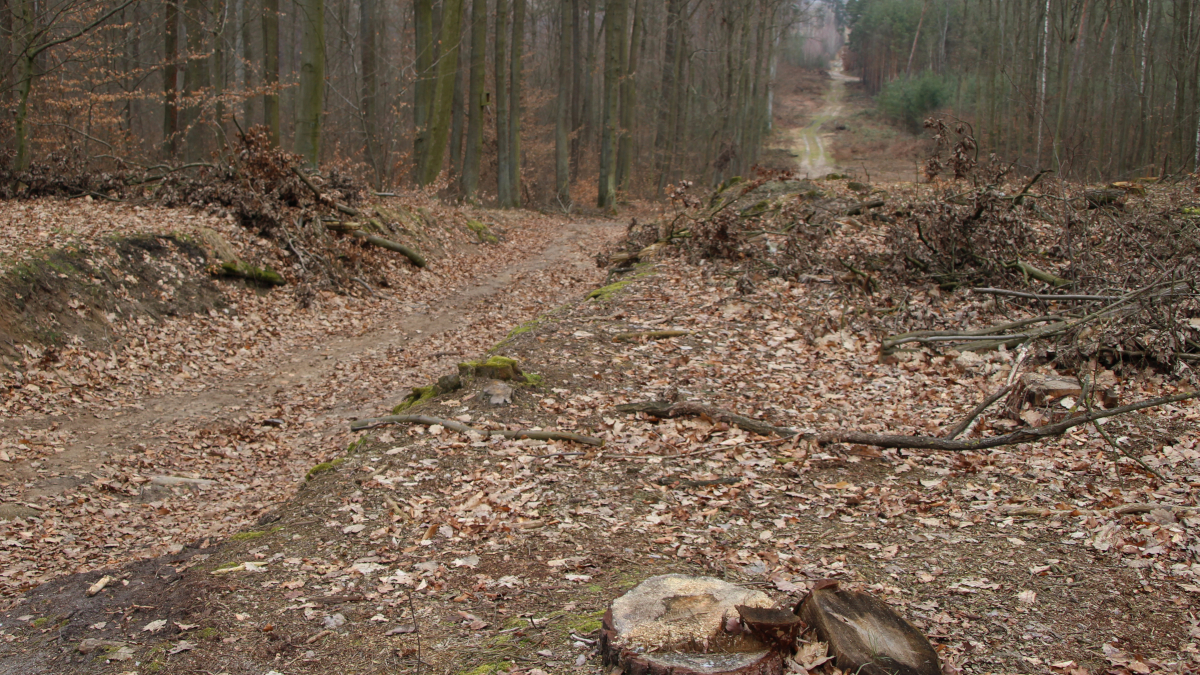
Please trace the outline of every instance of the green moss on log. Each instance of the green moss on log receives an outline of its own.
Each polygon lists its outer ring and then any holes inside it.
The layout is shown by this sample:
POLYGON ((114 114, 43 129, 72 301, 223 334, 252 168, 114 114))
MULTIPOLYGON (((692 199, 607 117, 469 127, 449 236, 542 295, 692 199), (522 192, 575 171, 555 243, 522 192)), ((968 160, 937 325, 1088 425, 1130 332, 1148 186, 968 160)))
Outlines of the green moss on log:
POLYGON ((305 480, 309 481, 322 474, 333 470, 345 461, 343 458, 338 458, 327 462, 323 462, 318 464, 313 467, 306 473, 305 480))
POLYGON ((244 279, 268 286, 281 286, 286 284, 284 278, 278 273, 269 267, 257 267, 239 260, 233 260, 222 263, 219 269, 222 275, 244 279))
POLYGON ((475 377, 502 380, 522 379, 524 375, 515 359, 502 356, 492 356, 485 361, 469 361, 458 364, 460 377, 475 377))

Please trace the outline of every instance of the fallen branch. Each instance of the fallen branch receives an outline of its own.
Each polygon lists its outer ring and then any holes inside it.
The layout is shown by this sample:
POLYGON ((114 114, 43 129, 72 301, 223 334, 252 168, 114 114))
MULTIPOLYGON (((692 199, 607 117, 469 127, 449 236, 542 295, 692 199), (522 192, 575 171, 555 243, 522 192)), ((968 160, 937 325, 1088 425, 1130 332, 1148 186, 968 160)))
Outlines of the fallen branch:
POLYGON ((970 412, 967 417, 949 432, 946 437, 948 440, 952 440, 967 430, 977 417, 980 415, 989 407, 1012 389, 1013 385, 1008 384, 986 399, 970 412))
POLYGON ((427 263, 423 256, 414 249, 403 244, 374 235, 368 233, 361 230, 354 230, 351 234, 372 244, 404 255, 416 266, 420 268, 426 267, 427 263))
POLYGON ((972 292, 983 294, 998 295, 1040 300, 1049 301, 1114 301, 1122 299, 1122 296, 1075 295, 1040 294, 993 288, 971 288, 972 292))
POLYGON ((588 445, 600 446, 604 443, 602 439, 568 432, 533 430, 521 430, 515 431, 478 429, 456 421, 423 415, 394 415, 355 421, 351 425, 351 431, 358 431, 396 424, 440 425, 458 433, 476 433, 485 437, 496 436, 512 439, 524 438, 549 441, 554 440, 572 441, 588 445))
POLYGON ((912 449, 928 449, 946 451, 973 451, 1034 441, 1059 435, 1072 428, 1090 423, 1097 420, 1143 409, 1187 400, 1200 395, 1200 391, 1192 391, 1170 396, 1156 398, 1108 410, 1102 410, 1068 419, 1058 423, 1018 430, 1001 436, 982 438, 975 441, 957 441, 946 438, 919 436, 882 435, 853 432, 837 432, 815 435, 814 439, 820 445, 839 443, 850 443, 885 448, 912 449))
POLYGON ((861 214, 870 209, 884 206, 886 202, 881 199, 876 199, 862 202, 848 209, 845 215, 851 216, 861 214))
POLYGON ((635 342, 644 338, 652 340, 664 339, 689 335, 691 331, 677 330, 660 330, 656 331, 643 331, 620 333, 611 338, 613 342, 635 342))
POLYGON ((645 401, 615 406, 617 411, 626 413, 643 412, 658 418, 671 418, 689 416, 705 416, 715 421, 722 422, 759 435, 774 435, 784 437, 795 436, 798 432, 792 429, 774 426, 768 423, 743 416, 716 407, 694 402, 645 401))
POLYGON ((1025 275, 1059 287, 1071 285, 1073 282, 1069 280, 1055 275, 1035 267, 1021 260, 1016 260, 1004 266, 1011 269, 1018 269, 1025 275))

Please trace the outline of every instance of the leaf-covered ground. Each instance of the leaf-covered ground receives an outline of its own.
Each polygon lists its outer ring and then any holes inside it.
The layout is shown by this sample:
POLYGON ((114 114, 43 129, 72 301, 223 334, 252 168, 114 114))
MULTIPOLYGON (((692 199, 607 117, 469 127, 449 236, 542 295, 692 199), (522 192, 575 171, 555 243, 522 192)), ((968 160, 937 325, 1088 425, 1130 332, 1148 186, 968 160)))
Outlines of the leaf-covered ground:
MULTIPOLYGON (((6 579, 26 584, 79 568, 93 571, 55 580, 18 600, 0 618, 4 660, 27 672, 375 673, 607 672, 593 649, 599 618, 610 600, 650 575, 676 571, 714 575, 763 589, 787 605, 822 577, 860 585, 892 604, 932 638, 949 672, 1183 672, 1196 667, 1200 632, 1196 622, 1200 463, 1194 402, 1110 420, 1103 428, 1167 479, 1159 483, 1127 458, 1118 462, 1091 426, 1049 441, 963 454, 815 445, 758 436, 698 417, 661 421, 615 412, 617 404, 654 399, 695 400, 806 432, 851 429, 897 434, 940 434, 1011 377, 1015 355, 1000 350, 973 358, 921 350, 890 364, 879 359, 880 323, 864 310, 860 290, 816 276, 756 279, 751 292, 720 264, 654 260, 616 278, 580 266, 528 272, 475 305, 457 305, 465 322, 459 332, 383 351, 385 316, 400 328, 416 309, 384 300, 326 298, 322 313, 284 315, 269 295, 238 298, 243 323, 253 310, 282 335, 263 335, 261 350, 227 356, 253 377, 220 408, 223 423, 202 434, 201 415, 155 427, 153 408, 174 399, 130 393, 136 425, 110 420, 112 430, 146 427, 165 437, 137 450, 117 442, 104 466, 113 469, 51 497, 33 498, 17 480, 5 488, 35 511, 4 522, 6 579), (413 386, 427 384, 490 349, 519 360, 534 384, 518 387, 511 406, 492 406, 479 381, 422 403, 412 411, 487 428, 545 428, 599 436, 604 447, 456 434, 440 426, 393 426, 350 435, 347 419, 384 415, 413 386), (210 488, 167 487, 148 500, 138 498, 156 463, 218 482, 210 488), (163 557, 102 572, 110 536, 121 560, 162 551, 163 557), (47 561, 82 539, 93 556, 74 567, 47 561), (665 340, 614 342, 619 333, 668 329, 688 332, 665 340), (311 363, 329 352, 334 365, 293 371, 292 358, 311 363), (113 579, 92 598, 84 591, 107 573, 113 579)), ((476 269, 496 273, 550 241, 575 247, 578 262, 617 233, 591 228, 570 241, 547 220, 513 235, 512 257, 473 268, 468 257, 453 272, 464 282, 476 269)), ((903 311, 931 323, 970 323, 978 310, 968 298, 927 287, 910 289, 903 311)), ((1177 385, 1151 372, 1108 372, 1123 403, 1177 391, 1177 385)), ((969 435, 999 434, 1016 423, 987 412, 969 435)), ((178 323, 179 335, 217 330, 192 319, 178 323)), ((53 448, 56 430, 43 426, 37 448, 53 448)), ((440 302, 432 290, 404 301, 440 302)), ((200 376, 183 387, 211 386, 200 376)))

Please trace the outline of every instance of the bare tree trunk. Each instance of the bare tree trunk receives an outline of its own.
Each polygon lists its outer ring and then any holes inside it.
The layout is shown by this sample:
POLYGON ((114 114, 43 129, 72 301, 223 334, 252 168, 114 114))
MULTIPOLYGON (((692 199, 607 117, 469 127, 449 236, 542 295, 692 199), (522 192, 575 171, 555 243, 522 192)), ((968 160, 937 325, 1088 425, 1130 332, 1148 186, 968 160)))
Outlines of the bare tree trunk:
POLYGON ((912 65, 923 24, 923 21, 929 4, 929 0, 925 0, 922 6, 922 10, 919 19, 915 32, 906 68, 906 78, 911 77, 912 65))
POLYGON ((474 200, 478 191, 483 132, 486 108, 485 95, 487 19, 487 0, 473 0, 471 19, 472 24, 470 79, 468 98, 469 119, 467 128, 464 164, 462 175, 462 190, 465 200, 474 200))
POLYGON ((174 157, 178 150, 179 113, 177 100, 178 94, 178 0, 166 0, 164 10, 164 68, 163 72, 164 110, 163 135, 164 149, 169 157, 174 157))
POLYGON ((266 89, 263 99, 264 124, 268 127, 272 144, 276 146, 280 145, 281 123, 279 88, 279 0, 263 0, 262 21, 264 61, 264 85, 266 89))
POLYGON ((185 7, 184 26, 186 33, 187 57, 184 69, 184 90, 185 106, 183 114, 186 139, 186 153, 188 161, 195 161, 201 158, 207 148, 209 136, 203 114, 204 93, 211 87, 210 70, 210 58, 206 56, 208 46, 205 31, 204 20, 207 14, 207 0, 187 0, 185 7))
POLYGON ((573 50, 572 40, 575 34, 572 0, 562 0, 560 6, 558 88, 555 112, 556 116, 555 142, 556 194, 561 209, 569 210, 571 205, 570 182, 569 113, 570 108, 572 76, 573 50))
POLYGON ((521 119, 521 97, 522 93, 524 29, 526 8, 526 0, 514 0, 512 36, 511 71, 509 90, 510 98, 508 132, 510 136, 509 153, 509 167, 506 173, 509 181, 509 201, 500 203, 502 207, 520 208, 522 199, 521 190, 521 145, 520 141, 521 119))
POLYGON ((449 175, 454 178, 461 177, 463 154, 463 142, 466 112, 465 97, 467 62, 463 57, 464 47, 469 44, 463 33, 464 27, 460 25, 459 44, 459 53, 455 72, 450 136, 449 155, 450 166, 449 175))
POLYGON ((622 77, 621 56, 625 41, 626 11, 628 0, 609 0, 604 18, 605 44, 605 63, 601 134, 600 168, 597 206, 603 209, 615 208, 616 194, 616 160, 618 137, 620 86, 622 77))
POLYGON ((374 173, 374 185, 377 191, 382 189, 383 172, 377 150, 379 135, 377 103, 378 99, 378 46, 377 19, 378 15, 376 0, 360 0, 360 26, 362 86, 361 104, 364 135, 364 154, 374 173))
POLYGON ((660 194, 665 187, 670 169, 671 148, 673 137, 672 123, 675 118, 674 109, 677 103, 676 83, 679 69, 679 36, 682 29, 682 6, 685 0, 669 0, 667 10, 662 77, 659 95, 660 99, 655 137, 655 171, 657 179, 657 189, 660 194))
POLYGON ((425 156, 429 144, 428 133, 429 118, 435 92, 436 84, 433 70, 435 62, 433 16, 433 0, 413 0, 417 80, 414 90, 414 176, 418 182, 422 183, 422 171, 425 166, 425 156))
POLYGON ((510 111, 507 84, 508 56, 507 52, 508 0, 497 0, 493 63, 496 94, 497 174, 497 192, 499 205, 503 206, 512 202, 511 189, 511 182, 507 173, 511 166, 509 161, 511 140, 509 124, 510 111))
POLYGON ((441 47, 437 64, 432 105, 428 118, 426 137, 429 141, 421 157, 424 164, 420 166, 418 181, 420 185, 428 185, 434 182, 441 173, 446 145, 450 134, 451 106, 453 98, 454 80, 458 65, 459 43, 463 0, 444 0, 441 27, 441 47))
POLYGON ((622 66, 624 73, 620 104, 621 109, 620 114, 621 129, 618 145, 617 168, 617 180, 618 190, 622 193, 628 194, 633 165, 634 155, 634 128, 637 96, 636 79, 638 64, 639 48, 644 26, 643 0, 637 0, 634 6, 633 24, 628 46, 622 53, 622 66))
POLYGON ((1045 125, 1045 111, 1049 37, 1050 15, 1050 0, 1046 0, 1044 10, 1044 20, 1042 42, 1042 51, 1040 69, 1036 118, 1037 132, 1035 167, 1040 170, 1041 165, 1040 161, 1041 157, 1043 138, 1043 132, 1045 125))
POLYGON ((295 151, 305 159, 309 166, 315 168, 319 161, 325 73, 324 0, 302 0, 298 5, 302 26, 300 74, 295 151))

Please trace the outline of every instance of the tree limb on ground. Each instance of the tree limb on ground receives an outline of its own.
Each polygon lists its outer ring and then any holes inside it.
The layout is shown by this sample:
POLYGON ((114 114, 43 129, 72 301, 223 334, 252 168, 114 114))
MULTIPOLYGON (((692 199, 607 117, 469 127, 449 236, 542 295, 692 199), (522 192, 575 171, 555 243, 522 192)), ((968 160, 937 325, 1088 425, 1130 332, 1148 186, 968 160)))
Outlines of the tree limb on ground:
POLYGON ((423 415, 394 415, 354 421, 351 425, 351 431, 358 431, 396 424, 440 425, 447 429, 464 434, 473 432, 485 437, 496 436, 512 439, 524 438, 549 441, 554 440, 571 441, 594 446, 602 446, 604 441, 598 438, 567 432, 536 430, 521 430, 515 431, 478 429, 456 421, 423 415))
POLYGON ((1122 296, 1076 295, 1040 294, 994 288, 971 288, 972 292, 982 294, 998 295, 1048 301, 1113 301, 1120 300, 1122 296))
POLYGON ((1067 419, 1057 423, 1019 430, 1001 436, 982 438, 972 441, 957 441, 948 438, 870 434, 854 432, 837 432, 815 435, 815 439, 819 445, 839 443, 850 443, 885 448, 914 449, 927 449, 957 452, 974 451, 1038 440, 1059 435, 1072 428, 1090 423, 1097 420, 1143 409, 1188 400, 1200 395, 1197 390, 1144 401, 1108 410, 1101 410, 1067 419))
POLYGON ((759 435, 774 435, 784 437, 790 437, 798 434, 795 430, 784 427, 777 427, 765 422, 736 414, 716 407, 694 402, 643 401, 628 404, 616 405, 616 411, 626 413, 641 412, 660 418, 671 418, 689 416, 705 416, 715 421, 722 422, 759 435))

